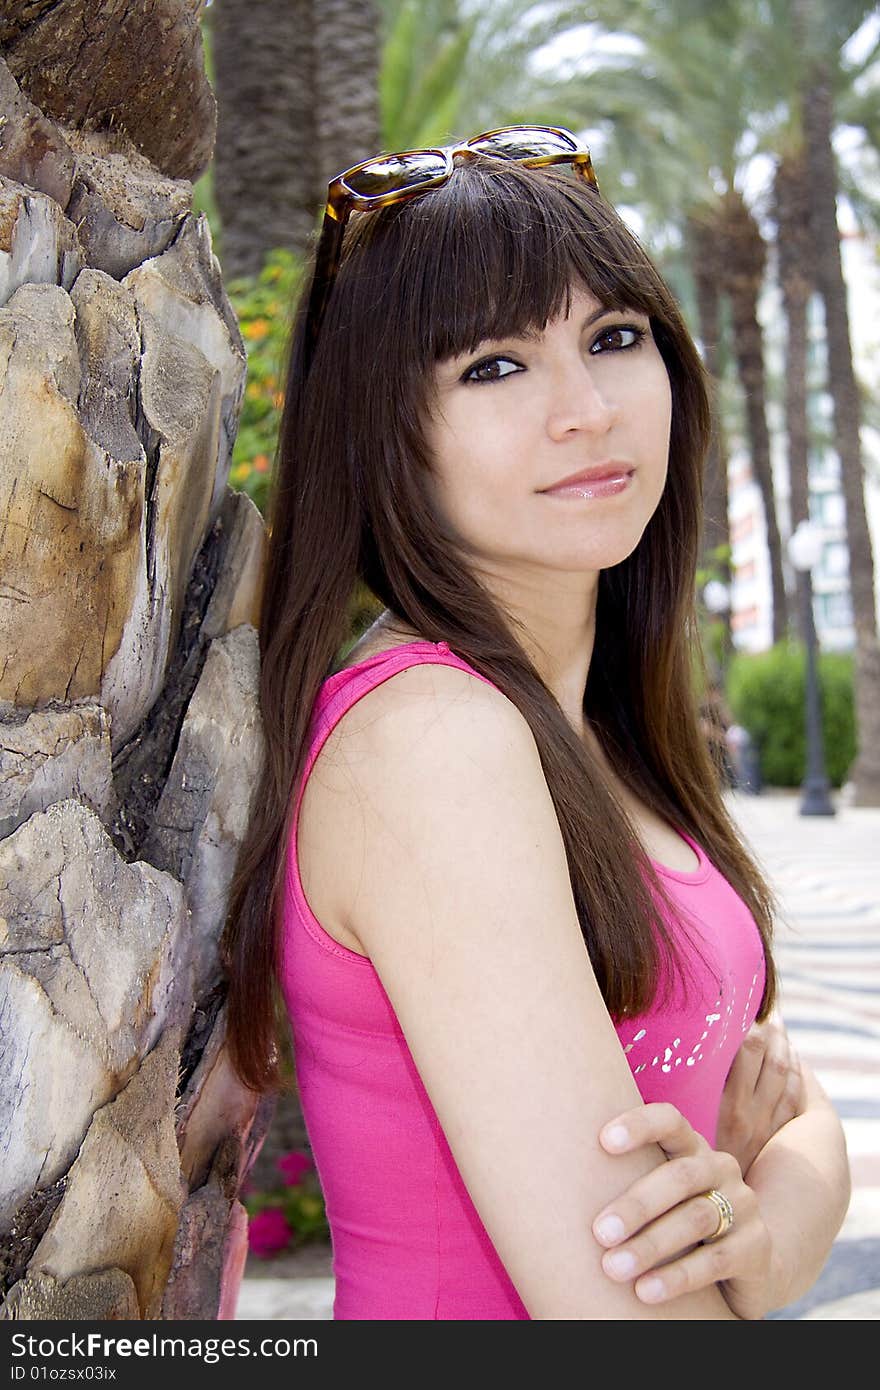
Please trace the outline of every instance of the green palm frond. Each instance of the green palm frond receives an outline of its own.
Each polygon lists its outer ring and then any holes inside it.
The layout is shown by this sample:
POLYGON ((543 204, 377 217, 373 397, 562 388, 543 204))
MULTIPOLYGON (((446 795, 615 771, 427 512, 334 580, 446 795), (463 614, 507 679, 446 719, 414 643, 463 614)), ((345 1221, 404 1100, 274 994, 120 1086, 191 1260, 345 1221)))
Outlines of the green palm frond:
POLYGON ((836 114, 840 124, 861 129, 874 148, 880 150, 880 85, 872 87, 858 91, 848 88, 836 104, 836 114))
POLYGON ((457 137, 456 120, 462 94, 462 77, 467 56, 473 39, 474 21, 468 21, 440 47, 431 60, 427 62, 415 87, 406 114, 413 145, 422 147, 439 142, 447 142, 457 137))
POLYGON ((865 146, 859 151, 851 152, 847 160, 839 163, 839 183, 840 191, 850 205, 860 227, 876 234, 880 233, 880 158, 876 147, 865 146))
POLYGON ((379 85, 380 117, 383 147, 388 148, 395 144, 396 134, 402 123, 402 115, 409 99, 413 80, 413 58, 417 51, 418 8, 413 2, 401 6, 385 40, 382 53, 379 85))

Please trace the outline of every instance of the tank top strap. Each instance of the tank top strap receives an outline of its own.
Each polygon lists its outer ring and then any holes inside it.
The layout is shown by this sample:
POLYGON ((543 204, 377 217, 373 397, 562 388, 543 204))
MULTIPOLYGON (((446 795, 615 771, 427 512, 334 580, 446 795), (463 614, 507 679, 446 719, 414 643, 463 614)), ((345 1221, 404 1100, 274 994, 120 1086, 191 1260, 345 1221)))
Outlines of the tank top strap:
POLYGON ((438 664, 451 665, 467 671, 489 684, 494 684, 453 652, 445 641, 436 643, 419 640, 401 644, 334 673, 323 682, 316 701, 315 710, 317 725, 315 736, 321 741, 340 718, 364 695, 401 670, 420 664, 438 664))

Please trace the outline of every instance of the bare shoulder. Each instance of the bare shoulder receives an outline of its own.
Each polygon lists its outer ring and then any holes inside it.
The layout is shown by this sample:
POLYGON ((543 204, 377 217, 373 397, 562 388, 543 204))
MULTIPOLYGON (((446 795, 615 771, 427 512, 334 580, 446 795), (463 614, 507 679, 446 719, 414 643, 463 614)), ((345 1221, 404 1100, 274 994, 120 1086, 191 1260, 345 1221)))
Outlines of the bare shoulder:
MULTIPOLYGON (((345 805, 342 811, 349 843, 374 863, 396 856, 394 842, 387 837, 387 828, 399 822, 412 829, 413 837, 424 836, 426 818, 455 819, 457 806, 467 801, 478 807, 489 783, 494 797, 503 794, 506 804, 540 799, 553 811, 533 734, 525 717, 500 689, 463 669, 441 664, 427 663, 405 668, 364 696, 337 725, 337 740, 332 753, 335 781, 345 805)), ((448 826, 454 841, 454 824, 448 826)))
MULTIPOLYGON (((437 797, 442 779, 456 780, 455 765, 460 758, 472 769, 474 753, 487 757, 490 741, 511 775, 520 761, 514 751, 519 742, 525 757, 540 775, 537 752, 527 721, 501 691, 474 674, 454 666, 430 662, 405 667, 359 698, 340 718, 325 741, 306 784, 299 820, 298 853, 300 872, 307 899, 327 932, 342 944, 363 955, 371 954, 361 935, 365 858, 376 868, 377 847, 370 842, 375 823, 400 815, 418 820, 418 806, 427 793, 437 797)), ((527 794, 524 789, 511 787, 511 795, 527 794)))
POLYGON ((349 790, 343 815, 349 844, 357 853, 357 873, 349 900, 350 922, 371 955, 380 938, 397 930, 390 900, 407 878, 410 891, 439 901, 466 881, 466 867, 477 856, 486 894, 503 898, 501 880, 509 875, 509 856, 521 842, 529 842, 531 855, 539 857, 555 907, 565 912, 572 906, 570 881, 559 825, 531 727, 517 707, 495 686, 460 668, 430 663, 404 669, 359 701, 360 712, 340 741, 336 773, 349 790))
POLYGON ((404 668, 361 697, 336 724, 321 753, 321 783, 340 796, 339 815, 358 815, 374 798, 390 791, 396 785, 417 804, 422 791, 436 786, 436 779, 465 775, 475 753, 508 762, 511 775, 524 764, 540 774, 540 762, 531 729, 521 712, 497 687, 460 668, 439 663, 424 663, 404 668))

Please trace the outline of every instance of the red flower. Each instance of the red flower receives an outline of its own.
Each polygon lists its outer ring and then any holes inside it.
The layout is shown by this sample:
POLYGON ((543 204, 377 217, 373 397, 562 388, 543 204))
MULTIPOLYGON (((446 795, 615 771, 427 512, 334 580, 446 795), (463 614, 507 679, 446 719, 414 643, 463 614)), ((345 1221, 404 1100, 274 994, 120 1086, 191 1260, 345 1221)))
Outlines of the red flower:
POLYGON ((258 1258, 268 1258, 286 1248, 292 1236, 292 1231, 282 1210, 276 1207, 269 1207, 250 1218, 248 1233, 249 1248, 258 1258))
POLYGON ((314 1168, 313 1160, 303 1151, 292 1151, 280 1156, 276 1161, 276 1165, 283 1177, 286 1186, 297 1186, 301 1181, 304 1174, 314 1168))

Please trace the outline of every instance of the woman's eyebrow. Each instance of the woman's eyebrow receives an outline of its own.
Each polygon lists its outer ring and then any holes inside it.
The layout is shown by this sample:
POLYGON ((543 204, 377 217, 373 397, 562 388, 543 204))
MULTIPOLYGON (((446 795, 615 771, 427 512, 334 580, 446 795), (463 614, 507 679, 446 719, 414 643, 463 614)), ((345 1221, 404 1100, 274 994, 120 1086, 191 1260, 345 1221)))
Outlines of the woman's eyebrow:
POLYGON ((473 348, 451 354, 437 360, 436 366, 441 372, 446 371, 457 372, 464 363, 473 363, 480 357, 518 341, 531 340, 537 341, 542 335, 539 330, 529 330, 520 333, 480 339, 473 348))
POLYGON ((527 327, 491 335, 481 338, 472 350, 463 352, 457 356, 468 357, 474 352, 480 352, 483 348, 518 341, 538 341, 543 335, 543 329, 535 324, 527 327))
POLYGON ((600 306, 585 318, 583 326, 588 327, 607 314, 633 313, 642 315, 646 317, 645 311, 623 304, 616 304, 600 306))

